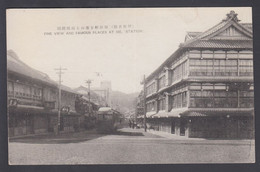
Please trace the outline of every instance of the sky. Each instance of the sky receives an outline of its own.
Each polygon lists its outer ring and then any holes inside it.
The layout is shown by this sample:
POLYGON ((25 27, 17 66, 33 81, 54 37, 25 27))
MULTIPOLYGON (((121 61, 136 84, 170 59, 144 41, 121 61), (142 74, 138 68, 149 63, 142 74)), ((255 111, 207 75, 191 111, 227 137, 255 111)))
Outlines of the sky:
POLYGON ((49 75, 53 80, 58 81, 58 73, 53 69, 61 67, 66 68, 62 77, 63 84, 73 88, 75 88, 81 85, 86 86, 85 80, 92 79, 91 87, 98 87, 102 80, 110 80, 112 85, 112 90, 128 93, 139 92, 142 88, 140 83, 144 75, 148 76, 175 51, 184 40, 186 33, 190 31, 196 31, 203 32, 217 24, 232 10, 236 12, 242 23, 252 23, 252 15, 251 8, 247 7, 233 8, 210 8, 126 8, 72 9, 11 9, 7 10, 7 50, 12 49, 19 57, 24 62, 30 66, 49 75))

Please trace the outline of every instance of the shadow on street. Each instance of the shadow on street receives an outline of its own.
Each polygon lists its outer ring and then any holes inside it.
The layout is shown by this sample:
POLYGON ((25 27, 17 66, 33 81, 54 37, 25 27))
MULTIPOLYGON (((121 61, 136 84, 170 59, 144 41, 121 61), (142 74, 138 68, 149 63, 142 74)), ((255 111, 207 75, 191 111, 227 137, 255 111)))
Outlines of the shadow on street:
POLYGON ((116 135, 130 136, 144 136, 143 133, 139 132, 133 132, 121 131, 117 131, 111 134, 116 135))
POLYGON ((143 132, 143 131, 139 129, 121 128, 114 132, 110 133, 100 133, 95 130, 78 132, 76 133, 62 133, 58 135, 53 134, 53 133, 45 135, 28 136, 17 138, 9 138, 9 142, 29 143, 32 144, 63 144, 76 143, 83 142, 95 139, 102 137, 111 135, 118 136, 132 136, 148 138, 162 138, 161 136, 152 134, 147 132, 143 132))
POLYGON ((99 134, 95 132, 80 132, 78 133, 63 133, 59 135, 51 134, 47 135, 35 136, 26 137, 18 138, 11 138, 10 137, 9 142, 14 142, 39 144, 60 144, 77 143, 87 141, 98 138, 104 136, 104 134, 99 134))

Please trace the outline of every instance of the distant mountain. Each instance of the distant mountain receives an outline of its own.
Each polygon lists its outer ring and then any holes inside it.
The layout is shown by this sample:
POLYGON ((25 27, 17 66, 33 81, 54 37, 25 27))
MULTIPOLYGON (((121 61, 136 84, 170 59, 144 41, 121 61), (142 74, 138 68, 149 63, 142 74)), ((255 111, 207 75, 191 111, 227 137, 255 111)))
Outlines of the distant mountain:
POLYGON ((111 96, 111 100, 112 106, 119 110, 119 111, 123 113, 126 112, 134 110, 136 105, 136 99, 139 94, 138 92, 134 93, 127 94, 119 91, 112 91, 111 96))
MULTIPOLYGON (((134 111, 136 106, 137 100, 137 98, 139 94, 138 92, 134 93, 127 94, 119 91, 113 91, 110 93, 111 99, 111 107, 123 113, 131 111, 134 111)), ((101 106, 105 106, 106 103, 105 102, 104 98, 100 98, 102 97, 100 96, 93 91, 90 91, 91 95, 91 101, 98 102, 101 106)), ((88 88, 84 87, 85 86, 81 86, 75 89, 73 90, 85 96, 88 97, 88 88)))

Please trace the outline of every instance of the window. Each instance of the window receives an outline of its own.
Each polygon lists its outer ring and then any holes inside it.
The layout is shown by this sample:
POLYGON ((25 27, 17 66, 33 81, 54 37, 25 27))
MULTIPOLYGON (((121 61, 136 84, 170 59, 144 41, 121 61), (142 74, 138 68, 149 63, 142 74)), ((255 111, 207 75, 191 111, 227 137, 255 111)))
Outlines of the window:
POLYGON ((230 59, 215 59, 214 62, 215 75, 218 76, 236 76, 237 74, 237 58, 236 60, 230 59))
POLYGON ((172 70, 171 77, 171 81, 173 82, 180 79, 184 76, 187 76, 188 74, 188 65, 187 61, 186 61, 182 63, 177 66, 172 70))
POLYGON ((155 83, 153 83, 147 87, 146 93, 147 95, 151 94, 155 92, 155 83))
POLYGON ((190 86, 190 90, 201 90, 201 83, 191 83, 190 86))
POLYGON ((240 51, 239 54, 239 58, 242 59, 253 59, 253 55, 252 51, 240 51))
POLYGON ((149 102, 151 103, 147 103, 146 107, 147 105, 147 112, 155 111, 155 102, 149 102))
POLYGON ((190 91, 190 96, 193 97, 201 97, 201 92, 202 94, 201 90, 197 91, 190 91))
POLYGON ((193 50, 189 52, 189 58, 201 58, 201 51, 195 50, 193 50))
MULTIPOLYGON (((191 51, 190 53, 189 68, 189 72, 191 76, 214 76, 212 75, 219 76, 238 76, 238 71, 240 76, 253 76, 253 56, 252 51, 214 51, 201 51, 191 51), (239 72, 238 70, 238 65, 239 66, 239 72)), ((177 80, 179 74, 176 67, 176 71, 174 71, 175 76, 173 80, 177 80)), ((184 69, 181 73, 186 74, 184 69)), ((188 67, 182 67, 186 69, 188 67)))
POLYGON ((240 99, 239 103, 240 107, 245 108, 254 107, 254 91, 250 90, 246 90, 248 91, 240 91, 240 97, 239 101, 240 99))
POLYGON ((16 83, 15 82, 14 89, 14 90, 18 98, 27 98, 26 94, 27 95, 31 95, 31 90, 30 86, 24 84, 16 83))
POLYGON ((182 72, 183 76, 187 76, 188 72, 188 64, 186 60, 182 65, 182 72))
POLYGON ((165 102, 165 98, 161 99, 159 101, 159 110, 165 110, 166 109, 165 102))
POLYGON ((166 83, 165 82, 166 77, 164 76, 166 75, 162 76, 159 80, 159 89, 165 87, 166 83))
POLYGON ((34 87, 32 87, 33 92, 32 90, 32 92, 33 98, 37 99, 41 99, 42 97, 42 89, 34 87))
POLYGON ((215 90, 215 107, 230 108, 236 108, 238 103, 237 100, 237 91, 235 91, 215 90))
MULTIPOLYGON (((237 99, 238 101, 237 95, 238 97, 237 90, 227 90, 227 85, 219 83, 214 85, 209 83, 205 83, 207 84, 202 84, 202 88, 201 90, 197 89, 190 89, 190 107, 203 108, 210 108, 214 107, 219 108, 236 108, 238 104, 237 99)), ((198 83, 193 83, 196 84, 198 83)))
POLYGON ((207 83, 206 84, 202 84, 202 90, 213 90, 214 88, 213 84, 207 83))
POLYGON ((215 91, 216 90, 226 90, 227 86, 226 88, 226 84, 218 83, 214 84, 215 91))
POLYGON ((184 93, 175 94, 177 95, 172 96, 171 101, 173 110, 175 108, 177 108, 186 107, 187 105, 187 92, 182 92, 184 93))
POLYGON ((190 75, 193 76, 212 76, 213 74, 213 60, 211 59, 190 59, 190 75))
POLYGON ((232 58, 235 59, 233 58, 237 59, 238 57, 238 52, 236 51, 227 51, 227 57, 228 59, 232 58))
POLYGON ((193 107, 201 108, 208 107, 213 107, 214 105, 214 101, 213 96, 214 98, 214 94, 213 90, 201 90, 193 91, 194 90, 190 91, 190 98, 191 96, 190 101, 191 99, 190 104, 190 106, 193 107))
POLYGON ((177 100, 177 106, 178 108, 182 107, 182 102, 181 98, 182 100, 182 96, 183 95, 179 94, 177 96, 176 94, 177 100))
POLYGON ((253 76, 253 60, 239 60, 239 70, 240 76, 253 76))
POLYGON ((182 95, 182 107, 187 107, 187 92, 183 92, 182 95))
POLYGON ((226 71, 226 76, 237 76, 238 68, 237 70, 238 63, 237 59, 233 60, 232 58, 232 60, 228 59, 227 61, 226 59, 226 68, 225 73, 226 71))
POLYGON ((211 51, 202 51, 201 58, 204 58, 202 59, 207 58, 213 58, 213 52, 211 51))
POLYGON ((172 80, 175 81, 181 78, 182 76, 182 65, 177 66, 174 70, 173 68, 172 80))
POLYGON ((224 76, 225 74, 225 60, 214 60, 214 63, 215 75, 220 76, 224 76))
POLYGON ((224 51, 214 51, 214 58, 218 58, 225 59, 226 57, 226 52, 224 51))

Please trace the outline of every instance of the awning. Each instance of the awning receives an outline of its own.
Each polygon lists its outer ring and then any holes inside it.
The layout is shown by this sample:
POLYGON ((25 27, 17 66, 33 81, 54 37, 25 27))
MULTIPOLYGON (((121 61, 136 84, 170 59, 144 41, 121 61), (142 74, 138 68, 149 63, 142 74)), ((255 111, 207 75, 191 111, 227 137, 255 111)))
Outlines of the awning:
POLYGON ((181 115, 187 112, 188 112, 188 108, 177 108, 179 109, 175 109, 171 110, 168 114, 168 117, 178 117, 183 116, 181 115))
POLYGON ((226 115, 235 116, 247 116, 251 114, 253 114, 254 109, 252 108, 189 108, 189 110, 181 115, 183 117, 197 117, 214 116, 228 116, 226 115))
POLYGON ((156 114, 156 111, 150 111, 152 112, 147 112, 146 115, 147 118, 149 118, 156 114))
POLYGON ((181 116, 195 117, 204 117, 209 116, 207 114, 198 112, 188 112, 186 113, 181 116))
POLYGON ((242 113, 253 112, 254 110, 254 108, 189 108, 189 111, 202 112, 212 113, 216 112, 221 113, 242 113))
POLYGON ((104 112, 111 111, 113 109, 110 107, 100 107, 98 111, 100 112, 104 112))
POLYGON ((179 109, 174 109, 169 112, 161 111, 160 110, 157 114, 155 111, 151 112, 148 112, 146 115, 147 118, 158 118, 177 117, 197 117, 216 116, 224 116, 228 115, 233 116, 247 116, 253 114, 254 110, 254 108, 177 108, 179 109))
POLYGON ((219 82, 251 82, 249 83, 253 82, 253 76, 239 76, 225 77, 217 76, 211 77, 207 77, 195 76, 191 78, 186 79, 188 80, 186 81, 195 82, 200 82, 202 80, 206 82, 216 82, 216 80, 219 82))

